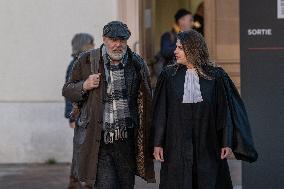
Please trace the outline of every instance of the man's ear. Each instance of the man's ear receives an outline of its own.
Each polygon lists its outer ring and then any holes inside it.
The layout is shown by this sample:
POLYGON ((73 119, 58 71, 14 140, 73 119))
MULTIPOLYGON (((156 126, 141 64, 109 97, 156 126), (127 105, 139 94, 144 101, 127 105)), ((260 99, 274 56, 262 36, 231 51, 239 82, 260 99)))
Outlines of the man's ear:
POLYGON ((106 43, 107 39, 107 38, 103 36, 103 42, 106 43))

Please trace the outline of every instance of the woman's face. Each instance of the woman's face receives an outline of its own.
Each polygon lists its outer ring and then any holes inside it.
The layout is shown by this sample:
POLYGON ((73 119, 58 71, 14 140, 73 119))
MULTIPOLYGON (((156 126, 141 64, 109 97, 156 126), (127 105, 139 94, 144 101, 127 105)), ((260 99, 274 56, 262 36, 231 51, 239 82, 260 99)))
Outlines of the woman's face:
POLYGON ((186 58, 185 52, 184 52, 182 44, 181 45, 180 40, 177 40, 176 47, 175 51, 174 52, 176 59, 177 63, 180 64, 187 65, 188 63, 187 59, 186 58))

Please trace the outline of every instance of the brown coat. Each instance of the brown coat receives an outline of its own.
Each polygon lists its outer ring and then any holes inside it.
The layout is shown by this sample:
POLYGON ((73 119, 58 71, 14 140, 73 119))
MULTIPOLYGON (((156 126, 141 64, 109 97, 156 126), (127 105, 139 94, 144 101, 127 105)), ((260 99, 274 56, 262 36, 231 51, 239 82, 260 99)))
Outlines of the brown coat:
MULTIPOLYGON (((103 102, 103 95, 105 95, 105 82, 103 82, 105 76, 103 58, 100 56, 99 67, 99 71, 102 75, 100 86, 86 94, 82 93, 82 87, 84 80, 86 80, 91 73, 90 52, 86 52, 79 57, 73 68, 72 74, 66 83, 63 88, 63 96, 72 101, 73 102, 82 103, 81 113, 77 122, 77 126, 74 133, 73 162, 73 175, 79 178, 79 180, 87 182, 95 182, 96 178, 98 158, 99 148, 101 140, 101 126, 103 118, 103 113, 104 109, 103 102)), ((132 120, 138 125, 135 130, 136 135, 136 174, 148 182, 155 182, 154 167, 153 163, 152 150, 150 146, 150 129, 151 101, 152 101, 150 85, 149 74, 147 66, 139 56, 128 49, 128 61, 125 67, 125 75, 126 85, 128 89, 128 98, 132 120)))

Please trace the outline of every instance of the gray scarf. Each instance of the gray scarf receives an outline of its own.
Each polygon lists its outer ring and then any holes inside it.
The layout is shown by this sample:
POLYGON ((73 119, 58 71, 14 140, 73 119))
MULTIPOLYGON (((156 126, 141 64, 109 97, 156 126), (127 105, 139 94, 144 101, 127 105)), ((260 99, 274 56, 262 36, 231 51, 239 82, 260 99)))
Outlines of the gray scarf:
POLYGON ((103 47, 102 52, 104 63, 105 72, 107 84, 107 93, 105 98, 103 123, 104 139, 105 143, 112 143, 116 140, 125 139, 127 138, 127 128, 132 127, 128 104, 127 95, 127 91, 124 74, 124 69, 127 62, 127 57, 128 59, 127 52, 119 64, 112 64, 111 61, 112 61, 106 51, 105 47, 103 47))

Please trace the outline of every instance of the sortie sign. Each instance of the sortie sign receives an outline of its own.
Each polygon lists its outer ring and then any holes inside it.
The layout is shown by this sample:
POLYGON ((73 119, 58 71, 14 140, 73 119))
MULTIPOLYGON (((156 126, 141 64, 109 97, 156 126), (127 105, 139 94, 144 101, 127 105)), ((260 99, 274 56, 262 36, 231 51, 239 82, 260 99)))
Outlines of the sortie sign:
POLYGON ((259 159, 255 164, 243 163, 242 184, 242 189, 280 189, 284 188, 284 0, 240 0, 240 45, 241 67, 241 93, 246 105, 251 125, 256 148, 259 154, 259 159))

